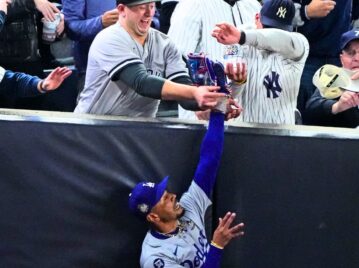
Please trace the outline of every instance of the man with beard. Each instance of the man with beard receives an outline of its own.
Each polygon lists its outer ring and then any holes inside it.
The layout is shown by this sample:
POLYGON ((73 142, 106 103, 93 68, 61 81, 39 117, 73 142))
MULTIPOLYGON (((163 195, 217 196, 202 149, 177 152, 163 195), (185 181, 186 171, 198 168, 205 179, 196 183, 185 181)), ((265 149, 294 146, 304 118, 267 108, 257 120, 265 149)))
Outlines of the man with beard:
POLYGON ((213 189, 223 149, 224 131, 224 113, 211 112, 209 126, 202 143, 199 162, 192 182, 188 190, 178 202, 175 194, 166 191, 168 177, 164 178, 160 183, 142 182, 136 185, 129 197, 129 208, 135 215, 149 223, 150 228, 143 242, 140 263, 142 268, 184 267, 209 267, 213 268, 220 267, 220 263, 223 249, 233 238, 243 235, 243 223, 231 226, 236 214, 229 212, 223 217, 219 219, 219 224, 214 233, 211 242, 207 242, 204 219, 206 209, 211 205, 210 197, 213 189))

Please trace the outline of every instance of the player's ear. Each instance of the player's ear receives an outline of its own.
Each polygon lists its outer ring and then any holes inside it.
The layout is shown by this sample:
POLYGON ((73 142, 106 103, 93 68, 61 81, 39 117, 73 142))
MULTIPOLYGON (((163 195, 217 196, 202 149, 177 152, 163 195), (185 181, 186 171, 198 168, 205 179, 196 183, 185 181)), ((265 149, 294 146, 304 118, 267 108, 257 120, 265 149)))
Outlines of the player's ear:
POLYGON ((119 12, 119 13, 123 13, 125 9, 125 5, 121 4, 120 3, 117 7, 117 8, 119 12))
POLYGON ((147 221, 151 223, 155 223, 159 221, 160 221, 160 217, 158 216, 159 215, 153 212, 150 212, 146 217, 147 221))

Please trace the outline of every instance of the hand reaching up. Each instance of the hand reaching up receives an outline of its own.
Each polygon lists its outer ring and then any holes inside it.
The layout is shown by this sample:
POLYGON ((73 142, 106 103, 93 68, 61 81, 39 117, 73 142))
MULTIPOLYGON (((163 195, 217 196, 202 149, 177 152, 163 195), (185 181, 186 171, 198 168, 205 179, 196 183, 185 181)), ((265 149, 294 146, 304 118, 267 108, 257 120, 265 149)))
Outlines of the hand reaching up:
POLYGON ((225 216, 223 218, 219 218, 219 222, 218 226, 214 232, 212 241, 218 246, 224 248, 233 238, 244 235, 244 230, 243 232, 244 224, 242 223, 238 224, 232 227, 231 226, 236 216, 236 214, 235 213, 227 212, 225 216))
POLYGON ((58 67, 55 69, 41 82, 41 86, 40 90, 43 91, 47 92, 52 91, 58 88, 66 78, 70 76, 72 72, 68 67, 58 67))

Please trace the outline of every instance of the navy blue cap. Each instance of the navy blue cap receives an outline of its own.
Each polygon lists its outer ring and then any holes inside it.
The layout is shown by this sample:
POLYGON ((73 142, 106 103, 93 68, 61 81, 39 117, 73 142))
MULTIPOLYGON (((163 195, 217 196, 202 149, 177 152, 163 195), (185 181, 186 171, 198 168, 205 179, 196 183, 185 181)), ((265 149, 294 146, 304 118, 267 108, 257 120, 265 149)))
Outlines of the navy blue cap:
POLYGON ((152 209, 158 202, 161 198, 167 188, 168 176, 159 183, 147 182, 142 182, 137 184, 132 191, 129 197, 129 209, 137 216, 141 218, 145 218, 149 214, 152 209))
POLYGON ((342 34, 340 41, 340 46, 342 50, 347 46, 349 42, 359 39, 359 29, 355 30, 351 30, 346 32, 342 34))
POLYGON ((260 12, 260 20, 263 25, 284 30, 289 31, 293 30, 292 22, 295 15, 295 6, 292 0, 264 0, 263 5, 260 12))

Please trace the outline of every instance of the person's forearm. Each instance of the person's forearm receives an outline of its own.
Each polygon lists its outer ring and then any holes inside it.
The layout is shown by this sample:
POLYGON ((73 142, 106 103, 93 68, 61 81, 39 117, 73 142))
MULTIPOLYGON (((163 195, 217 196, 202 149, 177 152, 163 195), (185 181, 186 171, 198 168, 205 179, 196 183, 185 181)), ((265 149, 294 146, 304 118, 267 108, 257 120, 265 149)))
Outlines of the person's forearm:
POLYGON ((305 53, 306 45, 305 47, 305 42, 307 42, 305 38, 301 38, 299 34, 289 32, 278 29, 255 29, 253 30, 245 30, 245 34, 246 38, 245 44, 252 46, 254 46, 259 49, 268 50, 273 52, 277 52, 281 54, 285 57, 291 59, 300 59, 305 53))
MULTIPOLYGON (((178 101, 182 108, 187 109, 185 110, 197 111, 201 110, 198 105, 198 103, 194 100, 181 100, 183 101, 178 101)), ((193 83, 189 76, 183 76, 181 77, 180 77, 173 79, 173 82, 179 83, 181 84, 192 85, 193 83)))
POLYGON ((195 86, 179 84, 168 80, 166 80, 164 84, 162 89, 161 98, 165 100, 190 100, 194 99, 195 91, 197 89, 195 86))
POLYGON ((39 90, 39 84, 41 80, 41 79, 35 76, 32 76, 22 73, 7 71, 6 71, 4 76, 0 83, 0 91, 3 92, 16 90, 15 91, 16 96, 21 97, 31 97, 36 96, 41 94, 39 90))
POLYGON ((209 198, 212 192, 217 174, 223 149, 224 135, 224 122, 225 114, 212 112, 210 116, 209 126, 206 134, 204 138, 201 146, 200 157, 199 163, 196 170, 194 180, 199 187, 204 191, 209 198))
POLYGON ((66 20, 66 13, 65 16, 65 21, 67 32, 68 35, 71 40, 78 41, 90 41, 94 39, 95 37, 103 28, 101 21, 101 16, 85 20, 72 20, 70 21, 66 20))

